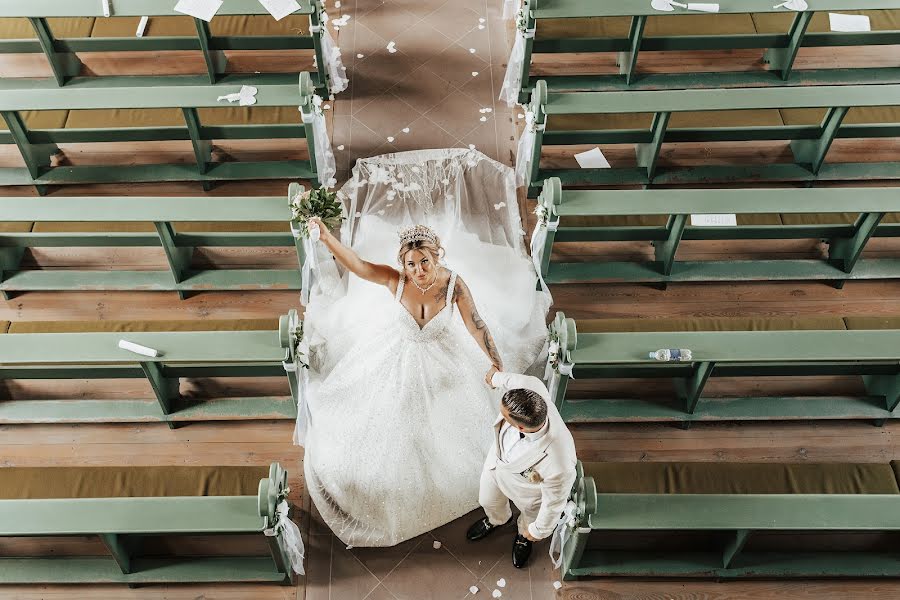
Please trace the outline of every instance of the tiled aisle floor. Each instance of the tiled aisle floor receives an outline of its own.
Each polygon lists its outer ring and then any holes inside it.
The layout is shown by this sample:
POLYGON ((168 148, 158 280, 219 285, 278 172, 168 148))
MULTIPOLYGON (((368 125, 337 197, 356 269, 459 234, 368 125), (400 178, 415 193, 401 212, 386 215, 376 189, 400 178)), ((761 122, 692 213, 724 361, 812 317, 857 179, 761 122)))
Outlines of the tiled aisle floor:
POLYGON ((506 24, 501 18, 500 0, 345 0, 338 10, 330 0, 327 7, 333 21, 343 15, 351 18, 336 34, 351 85, 334 103, 332 143, 337 157, 339 171, 347 172, 357 158, 392 152, 418 149, 474 146, 488 156, 509 164, 512 156, 514 131, 509 108, 497 100, 509 50, 506 24))
MULTIPOLYGON (((332 22, 347 14, 351 19, 335 33, 350 80, 350 87, 333 102, 333 144, 342 181, 357 158, 405 150, 473 146, 492 158, 510 165, 514 146, 513 111, 497 100, 508 54, 506 23, 500 19, 501 0, 343 0, 339 8, 330 0, 327 6, 332 22), (390 41, 397 51, 389 52, 390 41)), ((555 597, 553 582, 558 578, 547 555, 548 541, 536 546, 531 566, 521 571, 511 566, 512 526, 477 544, 465 541, 465 530, 484 513, 478 510, 439 529, 389 549, 346 548, 318 519, 313 508, 308 530, 306 600, 459 600, 463 598, 491 598, 494 589, 501 591, 503 600, 545 600, 555 597), (474 585, 480 590, 473 596, 468 589, 474 585), (496 585, 503 578, 506 587, 496 585)))

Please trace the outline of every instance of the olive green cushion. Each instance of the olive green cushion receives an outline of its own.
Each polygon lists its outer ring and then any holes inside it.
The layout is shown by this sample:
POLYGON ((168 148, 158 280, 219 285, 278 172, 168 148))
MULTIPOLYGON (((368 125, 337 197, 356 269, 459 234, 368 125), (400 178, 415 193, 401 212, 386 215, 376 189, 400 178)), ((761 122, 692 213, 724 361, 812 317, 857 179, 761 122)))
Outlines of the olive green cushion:
POLYGON ((30 222, 0 222, 0 233, 15 233, 30 232, 34 224, 30 222))
MULTIPOLYGON (((860 213, 800 213, 798 214, 782 214, 781 218, 784 225, 816 225, 839 224, 854 224, 860 213)), ((900 223, 900 213, 886 213, 881 222, 882 223, 900 223)))
POLYGON ((855 316, 853 317, 845 317, 844 321, 848 330, 867 330, 890 329, 896 329, 900 330, 900 316, 855 316))
MULTIPOLYGON (((747 14, 718 14, 716 15, 683 15, 649 16, 643 33, 646 37, 676 35, 755 33, 752 17, 747 14)), ((629 17, 597 17, 593 18, 553 19, 540 20, 536 27, 536 39, 556 39, 574 37, 606 37, 621 38, 628 37, 631 21, 629 17)))
POLYGON ((891 460, 891 465, 898 483, 900 483, 900 461, 896 460, 892 461, 891 460))
MULTIPOLYGON (((748 127, 753 126, 780 126, 784 124, 777 109, 767 110, 733 110, 673 113, 668 124, 669 129, 682 128, 748 127)), ((547 118, 547 129, 554 131, 591 130, 650 129, 653 118, 652 113, 643 113, 623 114, 610 114, 562 115, 552 115, 547 118)))
MULTIPOLYGON (((888 106, 876 106, 872 107, 851 107, 841 124, 869 124, 900 123, 900 107, 888 106)), ((782 109, 781 114, 785 125, 817 125, 821 124, 828 110, 819 108, 810 109, 782 109)))
MULTIPOLYGON (((308 15, 293 15, 286 17, 280 21, 275 21, 270 15, 220 15, 213 18, 210 24, 211 33, 215 36, 290 35, 308 35, 309 19, 308 15)), ((163 16, 150 18, 143 36, 197 37, 197 31, 193 19, 186 16, 163 16)), ((112 17, 96 20, 90 35, 94 37, 134 37, 140 17, 112 17)))
POLYGON ((5 333, 8 331, 10 325, 10 321, 0 321, 0 334, 5 333))
MULTIPOLYGON (((39 222, 34 224, 34 231, 44 233, 81 232, 85 233, 104 232, 137 232, 156 233, 154 223, 144 222, 113 222, 39 222)), ((290 226, 288 222, 223 222, 212 221, 208 222, 173 222, 176 232, 290 232, 290 226)))
POLYGON ((259 481, 268 476, 268 467, 224 466, 210 467, 154 466, 150 467, 20 467, 0 468, 0 499, 136 497, 195 496, 253 496, 257 494, 259 481))
MULTIPOLYGON (((86 128, 133 127, 187 127, 181 109, 175 108, 143 109, 90 109, 70 110, 64 127, 78 129, 86 128)), ((260 107, 249 107, 229 106, 223 100, 222 107, 204 108, 198 109, 198 116, 201 124, 208 125, 251 124, 301 124, 301 119, 297 108, 292 106, 260 107)))
POLYGON ((14 322, 10 325, 8 333, 71 333, 94 332, 140 332, 163 331, 251 331, 278 330, 278 319, 259 319, 201 320, 192 320, 126 321, 121 320, 87 321, 24 321, 14 322))
MULTIPOLYGON (((30 130, 53 129, 60 129, 64 127, 69 111, 65 110, 50 110, 48 111, 19 111, 19 115, 24 121, 26 127, 30 130)), ((4 131, 8 130, 5 120, 0 119, 0 130, 4 131)))
MULTIPOLYGON (((66 18, 48 18, 47 22, 54 37, 59 38, 82 38, 89 37, 95 20, 93 17, 68 17, 66 18)), ((34 30, 27 18, 0 18, 0 39, 31 39, 36 37, 34 30)), ((28 0, 8 0, 12 2, 24 2, 28 0)))
MULTIPOLYGON (((752 16, 754 25, 758 33, 782 33, 787 34, 790 29, 795 13, 788 12, 770 13, 756 14, 752 16)), ((882 10, 864 11, 842 10, 839 14, 858 15, 869 15, 872 30, 900 30, 900 10, 882 10)), ((816 12, 807 29, 808 32, 826 32, 831 31, 827 12, 816 12)))
MULTIPOLYGON (((623 227, 646 226, 665 226, 668 221, 668 215, 633 215, 631 216, 588 216, 566 217, 561 220, 561 226, 566 227, 623 227)), ((782 221, 779 214, 740 214, 736 216, 738 225, 742 226, 757 225, 781 225, 782 221)))
POLYGON ((703 318, 630 319, 580 319, 576 321, 577 331, 581 333, 636 332, 718 331, 772 331, 795 330, 844 330, 846 327, 841 317, 806 317, 802 318, 792 317, 754 317, 714 318, 703 318))
POLYGON ((889 464, 808 464, 679 462, 671 463, 634 462, 630 463, 584 463, 585 476, 593 477, 599 493, 694 494, 900 494, 894 472, 889 464))

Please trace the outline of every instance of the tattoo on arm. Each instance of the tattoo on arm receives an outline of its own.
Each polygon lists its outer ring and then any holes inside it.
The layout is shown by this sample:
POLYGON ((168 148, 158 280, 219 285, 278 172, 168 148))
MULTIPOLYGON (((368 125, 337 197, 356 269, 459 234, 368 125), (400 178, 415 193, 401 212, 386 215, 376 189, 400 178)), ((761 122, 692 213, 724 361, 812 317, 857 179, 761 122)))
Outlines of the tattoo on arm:
POLYGON ((482 339, 485 350, 494 366, 499 369, 502 369, 502 362, 497 348, 493 340, 490 332, 486 324, 480 316, 474 306, 471 313, 472 320, 476 329, 482 332, 482 339))

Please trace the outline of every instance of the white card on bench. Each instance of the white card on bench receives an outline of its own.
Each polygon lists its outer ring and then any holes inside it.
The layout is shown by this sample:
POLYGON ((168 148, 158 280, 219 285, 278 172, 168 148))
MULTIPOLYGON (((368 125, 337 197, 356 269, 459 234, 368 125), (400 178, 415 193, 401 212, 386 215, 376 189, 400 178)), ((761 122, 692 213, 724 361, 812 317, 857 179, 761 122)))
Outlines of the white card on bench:
POLYGON ((585 152, 579 153, 573 156, 581 168, 611 168, 610 164, 605 157, 599 147, 595 147, 595 148, 585 152))
POLYGON ((293 13, 301 8, 296 0, 259 0, 263 7, 278 21, 287 16, 293 13))
POLYGON ((736 214, 691 214, 691 226, 703 227, 706 226, 708 227, 737 226, 736 214))
POLYGON ((870 18, 865 15, 849 15, 837 13, 829 13, 829 21, 831 31, 846 32, 858 32, 871 31, 871 27, 870 18))
POLYGON ((173 9, 177 12, 189 15, 202 20, 209 22, 221 7, 224 0, 179 0, 173 9))

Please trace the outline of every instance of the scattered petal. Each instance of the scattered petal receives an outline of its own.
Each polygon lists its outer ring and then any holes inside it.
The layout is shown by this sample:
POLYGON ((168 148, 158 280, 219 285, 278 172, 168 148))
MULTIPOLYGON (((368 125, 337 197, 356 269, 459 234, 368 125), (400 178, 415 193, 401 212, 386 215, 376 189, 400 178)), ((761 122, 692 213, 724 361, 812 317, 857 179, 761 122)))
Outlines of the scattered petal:
POLYGON ((472 54, 474 54, 476 53, 476 49, 474 48, 469 48, 469 52, 472 54))
POLYGON ((388 136, 387 139, 388 142, 392 142, 391 143, 395 141, 395 138, 392 136, 388 136))
POLYGON ((469 144, 468 146, 470 150, 475 150, 476 148, 477 147, 473 144, 469 144))
POLYGON ((562 586, 561 582, 557 580, 553 582, 553 587, 557 590, 561 589, 562 587, 562 586))
POLYGON ((524 118, 524 114, 517 114, 517 119, 520 119, 524 118))
POLYGON ((494 598, 499 598, 502 596, 502 592, 499 591, 501 590, 496 589, 494 591, 493 589, 492 596, 494 598))
POLYGON ((356 55, 357 59, 361 59, 364 58, 365 55, 361 53, 359 53, 356 55))
POLYGON ((347 25, 351 17, 351 16, 346 14, 337 19, 332 20, 332 24, 337 26, 342 27, 347 25))
POLYGON ((483 116, 478 119, 482 122, 486 122, 487 121, 487 117, 483 116))
POLYGON ((337 146, 337 150, 342 151, 345 149, 345 146, 341 144, 337 146))
POLYGON ((329 110, 332 108, 331 105, 326 103, 327 104, 323 104, 322 107, 323 110, 329 110))
MULTIPOLYGON (((502 578, 497 581, 497 586, 500 588, 502 588, 506 586, 506 580, 503 578, 502 578)), ((504 204, 505 205, 506 204, 502 203, 500 204, 504 204)))
POLYGON ((391 53, 395 53, 397 51, 396 48, 396 44, 392 39, 387 46, 387 50, 391 53))
MULTIPOLYGON (((506 203, 502 201, 499 203, 494 204, 495 211, 496 210, 500 210, 500 208, 505 207, 506 203)), ((497 582, 500 587, 504 587, 505 585, 505 579, 501 579, 501 580, 497 582), (502 580, 503 584, 500 583, 502 580)))
POLYGON ((483 18, 479 18, 479 22, 481 23, 485 23, 486 21, 486 19, 482 17, 483 18))
POLYGON ((473 77, 477 77, 479 74, 479 72, 477 71, 472 71, 471 74, 473 77))
POLYGON ((406 134, 408 134, 410 132, 410 128, 408 127, 406 127, 401 130, 401 131, 406 134))
POLYGON ((474 595, 475 594, 479 591, 479 588, 478 587, 473 585, 474 586, 470 586, 469 591, 470 593, 474 595))
POLYGON ((337 0, 334 5, 336 9, 337 8, 341 8, 342 4, 343 3, 339 0, 337 0))
POLYGON ((486 113, 490 113, 494 110, 492 108, 488 107, 484 109, 486 113))
POLYGON ((442 543, 441 542, 436 540, 436 541, 433 542, 433 548, 436 549, 442 548, 441 547, 442 543))
POLYGON ((482 30, 485 29, 485 25, 481 24, 479 26, 478 24, 478 29, 482 30))

